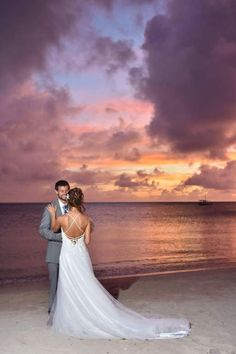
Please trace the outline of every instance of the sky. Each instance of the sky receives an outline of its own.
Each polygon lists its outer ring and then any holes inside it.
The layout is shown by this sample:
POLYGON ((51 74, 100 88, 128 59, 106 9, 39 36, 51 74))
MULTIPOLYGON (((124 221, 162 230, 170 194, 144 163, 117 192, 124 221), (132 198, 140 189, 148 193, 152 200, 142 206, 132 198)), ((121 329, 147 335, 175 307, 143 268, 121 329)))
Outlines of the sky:
POLYGON ((2 0, 0 6, 0 175, 1 202, 42 202, 50 200, 54 195, 54 183, 60 179, 67 179, 72 187, 81 186, 87 202, 194 201, 205 198, 218 201, 236 200, 236 0, 230 0, 62 0, 2 0))

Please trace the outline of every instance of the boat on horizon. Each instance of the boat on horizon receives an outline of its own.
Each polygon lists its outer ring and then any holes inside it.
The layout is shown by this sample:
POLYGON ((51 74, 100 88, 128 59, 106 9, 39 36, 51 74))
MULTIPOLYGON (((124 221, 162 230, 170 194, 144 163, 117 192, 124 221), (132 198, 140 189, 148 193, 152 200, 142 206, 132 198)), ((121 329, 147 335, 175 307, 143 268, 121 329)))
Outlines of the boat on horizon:
POLYGON ((202 206, 211 205, 214 203, 206 199, 202 199, 198 201, 198 204, 202 206))

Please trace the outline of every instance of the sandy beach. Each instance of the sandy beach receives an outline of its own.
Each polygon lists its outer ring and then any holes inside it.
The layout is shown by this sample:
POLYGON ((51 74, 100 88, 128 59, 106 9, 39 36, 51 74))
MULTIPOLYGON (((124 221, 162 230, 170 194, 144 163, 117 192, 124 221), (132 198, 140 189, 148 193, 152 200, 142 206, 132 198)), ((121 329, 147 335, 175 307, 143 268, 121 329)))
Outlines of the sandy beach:
POLYGON ((190 335, 182 339, 141 341, 137 340, 82 340, 71 337, 55 336, 50 328, 46 327, 47 317, 47 282, 39 283, 8 285, 2 287, 0 297, 0 352, 10 354, 19 353, 30 354, 53 353, 114 354, 123 352, 132 353, 157 353, 202 354, 206 353, 213 354, 236 354, 236 270, 207 271, 151 276, 137 278, 127 290, 120 290, 119 301, 142 314, 151 315, 158 314, 168 317, 185 317, 192 323, 192 329, 190 335))

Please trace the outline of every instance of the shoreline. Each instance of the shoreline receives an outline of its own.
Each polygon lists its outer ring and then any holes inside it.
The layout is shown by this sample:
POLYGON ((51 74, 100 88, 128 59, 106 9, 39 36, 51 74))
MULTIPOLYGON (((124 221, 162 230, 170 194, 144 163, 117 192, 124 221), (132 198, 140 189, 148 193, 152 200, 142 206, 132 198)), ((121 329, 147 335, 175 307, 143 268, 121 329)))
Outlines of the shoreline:
POLYGON ((226 270, 193 272, 143 277, 137 279, 125 290, 120 290, 119 301, 135 311, 147 316, 159 315, 165 317, 187 318, 192 324, 190 335, 182 339, 152 340, 145 341, 137 340, 81 340, 77 338, 64 336, 55 336, 46 325, 47 319, 47 308, 48 286, 47 282, 43 282, 23 284, 10 284, 0 289, 0 336, 2 352, 14 354, 24 352, 24 354, 31 354, 34 347, 34 354, 46 353, 51 354, 56 352, 60 354, 68 353, 75 354, 79 352, 86 354, 102 354, 106 353, 115 354, 125 351, 130 354, 139 353, 148 354, 153 353, 171 354, 236 354, 236 346, 235 330, 236 322, 236 269, 226 270))
MULTIPOLYGON (((106 270, 97 270, 95 265, 94 268, 95 276, 100 280, 110 280, 124 278, 138 278, 154 276, 159 276, 173 274, 203 272, 209 271, 226 270, 236 270, 236 264, 232 263, 233 264, 224 265, 220 266, 220 265, 208 267, 201 267, 181 269, 170 269, 157 271, 141 272, 130 272, 125 274, 123 273, 118 274, 116 273, 110 274, 106 274, 106 270)), ((42 275, 24 276, 15 278, 5 279, 0 279, 0 286, 5 287, 3 286, 18 284, 24 284, 38 282, 43 282, 48 280, 48 273, 42 275)))

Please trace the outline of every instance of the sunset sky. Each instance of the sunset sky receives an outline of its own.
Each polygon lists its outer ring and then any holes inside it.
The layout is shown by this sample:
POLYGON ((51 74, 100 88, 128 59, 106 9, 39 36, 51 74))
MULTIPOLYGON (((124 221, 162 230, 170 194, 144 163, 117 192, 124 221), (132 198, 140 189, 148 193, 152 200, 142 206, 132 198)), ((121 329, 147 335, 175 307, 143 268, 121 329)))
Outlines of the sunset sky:
POLYGON ((60 179, 66 179, 74 186, 79 186, 84 190, 86 201, 195 201, 206 197, 212 200, 236 200, 236 0, 50 0, 2 0, 0 7, 1 16, 0 27, 0 175, 1 202, 37 202, 50 200, 53 196, 54 182, 60 179))

